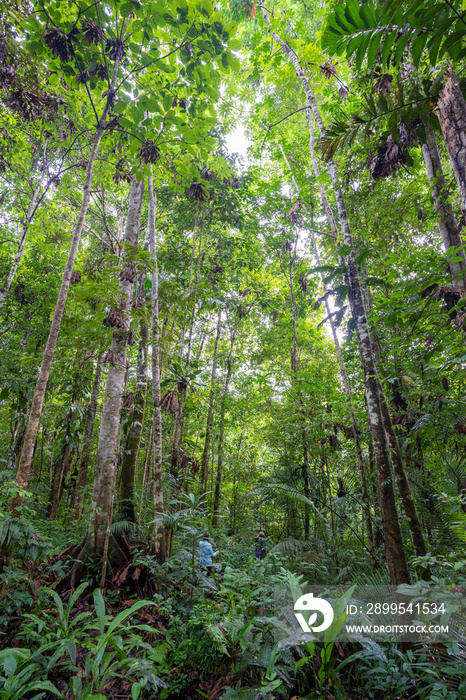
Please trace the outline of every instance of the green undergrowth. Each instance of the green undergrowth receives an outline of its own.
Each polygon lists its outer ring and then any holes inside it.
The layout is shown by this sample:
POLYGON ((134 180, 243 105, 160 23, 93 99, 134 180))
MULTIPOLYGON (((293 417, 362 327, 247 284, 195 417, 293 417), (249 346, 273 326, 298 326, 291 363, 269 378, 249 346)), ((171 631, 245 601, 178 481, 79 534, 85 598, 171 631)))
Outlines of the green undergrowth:
POLYGON ((276 601, 276 590, 291 582, 298 587, 305 583, 305 575, 292 573, 292 556, 272 550, 262 562, 255 560, 248 542, 218 533, 223 564, 208 578, 197 567, 196 529, 188 528, 181 534, 176 553, 161 568, 148 553, 135 553, 134 564, 138 569, 148 568, 157 591, 150 599, 142 600, 130 595, 128 587, 102 592, 85 580, 76 591, 56 592, 57 564, 31 562, 25 567, 13 562, 1 574, 0 613, 1 636, 0 667, 0 700, 62 697, 68 700, 113 698, 159 698, 163 700, 215 698, 226 700, 286 699, 327 700, 412 700, 460 700, 466 696, 465 650, 452 642, 441 649, 424 646, 403 651, 395 646, 331 641, 296 644, 278 639, 283 623, 276 601))

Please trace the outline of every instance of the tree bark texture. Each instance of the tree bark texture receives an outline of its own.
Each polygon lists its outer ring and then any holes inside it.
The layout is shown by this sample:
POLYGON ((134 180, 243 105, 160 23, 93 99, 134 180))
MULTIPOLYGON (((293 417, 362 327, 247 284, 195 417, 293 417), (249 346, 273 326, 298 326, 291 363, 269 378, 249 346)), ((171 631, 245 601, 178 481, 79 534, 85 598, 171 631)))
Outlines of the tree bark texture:
POLYGON ((442 131, 461 197, 463 208, 466 212, 466 103, 454 71, 450 68, 446 74, 445 84, 436 107, 436 111, 442 131))
POLYGON ((236 334, 236 327, 231 336, 229 356, 227 360, 227 371, 223 388, 219 424, 219 434, 217 456, 217 468, 214 497, 212 525, 216 525, 218 516, 220 511, 221 489, 221 484, 223 476, 224 444, 224 435, 226 408, 226 403, 228 395, 229 385, 232 375, 233 351, 236 334))
POLYGON ((385 399, 383 399, 382 408, 384 427, 387 435, 390 451, 391 459, 401 500, 408 524, 416 556, 421 557, 427 555, 427 550, 422 527, 406 473, 402 456, 397 437, 394 429, 388 407, 385 399))
MULTIPOLYGON (((186 330, 188 319, 189 303, 191 302, 192 308, 189 325, 189 329, 188 342, 184 361, 185 375, 189 374, 189 370, 195 315, 195 310, 202 244, 203 223, 202 214, 199 222, 198 212, 199 204, 197 202, 195 224, 195 231, 191 256, 190 271, 185 312, 185 317, 180 338, 180 364, 183 365, 183 358, 186 330), (198 251, 194 281, 194 288, 192 288, 194 259, 196 244, 196 232, 199 226, 198 251)), ((186 398, 188 385, 186 376, 180 378, 178 389, 180 400, 180 408, 176 415, 171 462, 171 474, 178 475, 181 456, 181 447, 184 423, 184 405, 186 398)))
MULTIPOLYGON (((344 244, 348 245, 350 252, 346 259, 347 271, 348 294, 352 316, 354 320, 363 370, 369 422, 374 448, 374 455, 378 478, 382 521, 384 530, 387 562, 391 584, 396 585, 409 582, 410 578, 397 510, 389 458, 383 424, 380 389, 371 343, 370 335, 364 307, 362 290, 355 258, 354 247, 346 208, 335 163, 332 158, 328 164, 344 244)), ((264 8, 262 13, 272 35, 292 64, 305 92, 307 109, 306 114, 310 131, 313 130, 311 113, 315 121, 321 138, 325 135, 325 129, 312 88, 296 54, 284 40, 270 28, 270 20, 264 8)))
MULTIPOLYGON (((138 350, 136 388, 134 395, 134 404, 129 428, 127 434, 120 475, 120 499, 119 508, 123 519, 136 523, 135 496, 135 482, 138 457, 143 425, 147 388, 147 365, 148 325, 144 319, 140 325, 140 336, 138 350)), ((145 284, 142 276, 138 283, 145 284)))
POLYGON ((25 395, 21 389, 18 393, 17 412, 18 417, 15 421, 12 430, 12 434, 8 456, 7 469, 9 470, 14 468, 17 462, 25 432, 26 426, 26 408, 23 409, 23 402, 26 403, 25 395))
POLYGON ((36 203, 38 195, 40 191, 40 182, 34 189, 30 201, 26 215, 23 222, 21 234, 14 260, 10 269, 6 280, 0 291, 0 311, 3 306, 4 302, 17 271, 23 255, 27 234, 36 210, 37 208, 36 203))
POLYGON ((431 129, 427 126, 427 140, 422 148, 433 199, 439 222, 439 228, 442 238, 445 251, 453 247, 457 250, 454 257, 459 257, 463 259, 448 264, 453 286, 460 291, 466 292, 466 283, 464 275, 466 275, 466 260, 458 224, 448 197, 448 191, 442 166, 440 155, 434 133, 431 129))
POLYGON ((208 464, 214 413, 215 381, 217 366, 217 361, 218 349, 221 332, 221 310, 218 310, 218 316, 215 343, 212 361, 211 381, 207 415, 205 439, 201 463, 201 485, 200 483, 201 494, 205 494, 207 488, 208 468, 208 464))
MULTIPOLYGON (((120 412, 124 387, 126 364, 126 349, 129 326, 129 320, 132 297, 133 283, 120 275, 119 292, 117 304, 124 322, 124 328, 114 327, 111 348, 113 361, 108 371, 100 424, 88 536, 88 542, 91 553, 102 554, 112 515, 116 471, 119 448, 118 440, 120 421, 120 412)), ((144 185, 143 181, 134 180, 131 187, 124 241, 129 248, 137 246, 144 185)), ((123 253, 122 270, 126 265, 127 253, 123 253)))
MULTIPOLYGON (((325 307, 330 326, 340 369, 341 376, 349 413, 354 439, 356 456, 360 477, 362 499, 364 506, 364 517, 366 526, 368 549, 373 554, 375 547, 369 493, 368 491, 366 473, 354 408, 351 389, 348 375, 335 325, 326 293, 327 289, 324 279, 325 274, 321 273, 321 281, 324 294, 325 307)), ((322 202, 327 215, 327 219, 336 243, 338 232, 333 214, 323 185, 319 181, 319 189, 322 202)), ((315 154, 314 145, 314 134, 313 129, 310 133, 310 150, 313 167, 316 177, 320 176, 320 171, 315 154)), ((300 188, 295 178, 289 161, 283 148, 280 143, 281 151, 291 175, 298 197, 300 194, 300 188)), ((314 231, 311 229, 311 240, 317 265, 321 265, 321 259, 314 231)))
POLYGON ((72 450, 70 444, 66 443, 63 447, 61 455, 56 467, 52 484, 50 491, 48 517, 53 520, 57 517, 59 505, 63 494, 64 486, 64 482, 69 471, 72 458, 72 450))
POLYGON ((95 421, 97 412, 100 387, 104 358, 104 354, 100 353, 97 358, 96 368, 91 393, 90 401, 86 411, 84 439, 73 504, 74 514, 74 519, 79 520, 81 516, 84 502, 84 495, 87 479, 90 456, 92 445, 95 421))
POLYGON ((154 538, 155 553, 160 563, 164 561, 166 556, 165 535, 165 530, 162 518, 164 511, 162 459, 162 417, 160 405, 161 393, 160 387, 161 375, 160 325, 159 320, 159 287, 156 240, 155 220, 156 222, 155 200, 152 175, 148 181, 148 195, 149 201, 147 238, 148 236, 149 249, 155 264, 155 269, 152 275, 151 310, 152 318, 152 394, 153 404, 152 437, 151 468, 153 480, 154 538))
MULTIPOLYGON (((94 165, 105 129, 106 120, 114 100, 114 88, 118 72, 119 60, 114 62, 114 69, 107 98, 101 118, 97 126, 93 144, 87 167, 81 207, 75 227, 58 297, 36 384, 21 454, 16 476, 16 484, 22 489, 26 490, 29 482, 36 440, 46 391, 66 302, 75 260, 90 201, 94 165)), ((19 495, 12 500, 11 509, 13 510, 22 503, 23 497, 19 495)))

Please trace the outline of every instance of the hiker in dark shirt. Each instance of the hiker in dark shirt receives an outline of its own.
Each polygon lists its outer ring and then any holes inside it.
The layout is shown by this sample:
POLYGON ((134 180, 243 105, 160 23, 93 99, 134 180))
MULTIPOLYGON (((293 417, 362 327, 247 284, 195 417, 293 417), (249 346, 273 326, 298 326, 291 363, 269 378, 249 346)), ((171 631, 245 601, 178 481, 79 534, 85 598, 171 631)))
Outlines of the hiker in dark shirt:
POLYGON ((265 557, 266 552, 265 533, 261 530, 258 535, 254 538, 255 544, 255 557, 261 560, 265 557))

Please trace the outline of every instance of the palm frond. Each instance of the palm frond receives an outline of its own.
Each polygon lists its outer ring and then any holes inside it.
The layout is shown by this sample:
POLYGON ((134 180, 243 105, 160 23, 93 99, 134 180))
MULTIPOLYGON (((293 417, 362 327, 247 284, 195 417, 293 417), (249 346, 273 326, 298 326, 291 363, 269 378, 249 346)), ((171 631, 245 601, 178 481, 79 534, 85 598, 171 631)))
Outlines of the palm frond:
POLYGON ((319 563, 321 559, 313 540, 304 541, 289 536, 272 547, 270 551, 274 552, 278 552, 286 556, 295 556, 298 554, 305 553, 305 557, 302 557, 309 563, 319 563))
POLYGON ((288 484, 276 481, 276 482, 260 485, 254 490, 259 492, 265 499, 272 499, 277 497, 277 495, 281 495, 291 502, 310 506, 314 513, 316 520, 325 524, 327 524, 327 520, 323 514, 318 510, 313 501, 296 488, 291 486, 288 484))

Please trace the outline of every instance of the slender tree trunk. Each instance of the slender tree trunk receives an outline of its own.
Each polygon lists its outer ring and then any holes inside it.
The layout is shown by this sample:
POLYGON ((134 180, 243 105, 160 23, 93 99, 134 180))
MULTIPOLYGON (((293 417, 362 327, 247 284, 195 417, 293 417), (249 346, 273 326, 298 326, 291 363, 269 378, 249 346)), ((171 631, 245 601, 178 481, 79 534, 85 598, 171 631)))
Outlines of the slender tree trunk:
POLYGON ((114 325, 111 349, 112 362, 108 371, 100 425, 88 535, 77 557, 77 564, 73 569, 71 579, 72 586, 81 576, 86 560, 90 553, 102 556, 108 544, 112 514, 119 443, 120 412, 124 388, 126 365, 126 350, 129 327, 133 285, 126 273, 130 249, 137 245, 141 212, 144 183, 135 179, 131 187, 125 233, 126 250, 123 254, 117 305, 119 316, 114 325))
POLYGON ((217 453, 218 457, 213 508, 213 514, 212 523, 215 527, 219 515, 221 495, 221 484, 223 476, 224 440, 225 417, 226 411, 226 403, 228 395, 229 385, 232 374, 233 354, 233 350, 236 334, 236 329, 231 333, 230 344, 230 349, 229 356, 227 360, 227 371, 224 384, 222 396, 219 424, 219 431, 218 448, 217 453))
MULTIPOLYGON (((293 253, 289 252, 289 265, 287 270, 284 266, 280 266, 289 286, 292 311, 292 318, 293 342, 291 350, 290 366, 293 379, 292 380, 297 397, 299 417, 303 457, 302 473, 304 494, 306 498, 310 498, 310 491, 308 471, 309 467, 306 428, 306 413, 302 393, 299 388, 299 379, 298 375, 299 361, 299 349, 298 345, 299 327, 299 315, 296 302, 294 290, 294 276, 293 267, 296 256, 296 252, 298 240, 298 235, 296 235, 293 253)), ((307 502, 304 506, 304 540, 309 539, 310 523, 310 508, 307 502)))
MULTIPOLYGON (((309 467, 307 440, 306 430, 304 424, 304 416, 301 410, 301 412, 303 419, 303 426, 301 429, 301 437, 303 453, 303 460, 302 471, 304 496, 309 499, 311 495, 310 488, 308 471, 309 467)), ((310 532, 310 507, 308 503, 305 503, 304 508, 304 539, 308 541, 310 532)))
POLYGON ((18 417, 15 421, 12 430, 12 435, 8 455, 7 470, 13 469, 16 464, 21 447, 26 427, 26 417, 25 413, 26 409, 22 409, 22 403, 25 398, 22 390, 19 390, 18 394, 17 409, 16 413, 18 417))
MULTIPOLYGON (((346 260, 350 307, 355 324, 358 343, 364 374, 366 399, 374 452, 374 457, 378 479, 382 522, 384 530, 388 569, 392 585, 409 582, 410 578, 397 510, 383 421, 382 404, 384 400, 378 378, 364 305, 363 294, 356 263, 353 243, 346 209, 335 163, 331 160, 329 164, 329 170, 334 189, 343 241, 351 250, 346 260)), ((312 91, 306 94, 320 133, 324 134, 323 124, 312 91)), ((313 125, 309 122, 309 129, 313 131, 313 125)), ((307 115, 310 120, 309 109, 307 115)))
MULTIPOLYGON (((28 486, 36 440, 48 381, 65 306, 74 264, 90 201, 94 165, 105 129, 106 120, 114 100, 114 88, 118 72, 119 60, 114 62, 114 69, 106 103, 95 133, 93 145, 87 166, 82 202, 77 222, 75 227, 58 297, 38 376, 33 398, 21 456, 16 476, 16 484, 22 489, 26 490, 28 486)), ((15 510, 23 501, 23 496, 19 495, 12 500, 11 509, 15 510)))
POLYGON ((238 496, 238 482, 237 469, 239 461, 244 432, 242 431, 238 441, 238 445, 236 449, 236 458, 234 461, 233 484, 233 498, 232 505, 230 513, 230 527, 234 533, 236 529, 237 498, 238 496))
MULTIPOLYGON (((367 535, 368 549, 372 553, 375 548, 370 505, 370 499, 367 484, 366 474, 352 397, 349 379, 335 325, 326 293, 327 289, 322 272, 321 279, 327 316, 328 317, 337 356, 348 408, 354 439, 356 456, 360 477, 361 489, 367 535)), ((319 178, 319 188, 322 201, 335 242, 337 244, 337 228, 334 217, 323 186, 319 178)), ((280 149, 289 169, 297 194, 300 195, 300 188, 295 178, 290 163, 283 148, 280 143, 280 149)), ((310 230, 313 249, 317 264, 322 265, 314 230, 310 230)), ((313 146, 313 131, 310 146, 311 156, 316 177, 319 177, 320 171, 313 146)))
POLYGON ((68 443, 63 446, 61 457, 56 467, 49 498, 49 505, 48 518, 52 520, 56 519, 60 502, 63 494, 64 486, 64 482, 69 471, 72 455, 71 445, 68 443))
MULTIPOLYGON (((180 448, 182 441, 184 422, 184 405, 186 398, 188 385, 186 377, 181 377, 178 386, 178 390, 180 398, 180 408, 176 415, 176 418, 170 470, 173 475, 178 473, 181 454, 180 448)), ((199 228, 198 251, 194 284, 192 303, 192 309, 189 327, 188 343, 184 362, 185 370, 185 376, 189 371, 190 357, 191 353, 194 324, 197 287, 200 265, 202 243, 203 223, 202 213, 198 222, 198 206, 197 204, 195 231, 199 228)), ((196 233, 193 239, 193 245, 190 264, 190 272, 184 323, 181 331, 180 344, 180 364, 183 364, 183 359, 185 335, 188 318, 189 300, 193 278, 193 269, 196 239, 196 233)))
POLYGON ((30 225, 36 210, 36 203, 40 190, 40 181, 33 191, 26 215, 23 223, 21 235, 14 260, 10 269, 6 280, 0 291, 0 311, 3 306, 4 302, 15 276, 23 255, 26 238, 30 225))
MULTIPOLYGON (((334 159, 329 161, 329 171, 333 187, 343 239, 350 250, 346 260, 350 307, 355 324, 364 376, 369 421, 374 447, 374 454, 378 477, 382 520, 384 529, 387 563, 392 585, 409 582, 410 578, 398 515, 382 418, 380 389, 363 301, 363 295, 356 263, 353 243, 345 204, 334 159)), ((325 133, 323 122, 310 84, 297 56, 271 27, 267 12, 262 8, 262 13, 272 35, 291 62, 306 94, 306 113, 310 131, 313 135, 312 114, 322 137, 325 133)))
POLYGON ((397 438, 385 398, 383 397, 382 408, 384 427, 387 434, 393 468, 395 475, 399 492, 406 517, 408 523, 413 544, 416 555, 421 557, 426 555, 427 549, 421 523, 418 515, 416 505, 410 487, 406 473, 403 459, 397 438))
MULTIPOLYGON (((382 418, 391 461, 403 507, 407 520, 414 549, 417 556, 425 556, 427 550, 422 527, 406 473, 402 454, 394 428, 385 395, 380 387, 382 418)), ((368 288, 366 296, 371 307, 372 307, 372 296, 368 288)), ((375 353, 376 362, 380 367, 380 352, 375 353)), ((426 569, 423 575, 430 577, 430 572, 426 569)))
POLYGON ((426 167, 436 211, 438 216, 439 228, 442 238, 445 251, 451 248, 456 248, 455 259, 460 256, 462 260, 457 260, 448 264, 453 286, 462 292, 466 291, 466 284, 464 275, 466 275, 466 259, 457 221, 451 204, 448 198, 448 193, 440 155, 434 133, 430 127, 426 127, 427 133, 427 141, 422 147, 426 167))
POLYGON ((146 445, 145 456, 143 465, 142 476, 142 487, 144 491, 150 476, 149 470, 151 470, 152 460, 153 438, 153 421, 151 421, 149 430, 149 434, 146 445))
POLYGON ((74 514, 73 518, 78 521, 81 517, 84 501, 84 494, 86 485, 94 430, 95 420, 97 412, 100 385, 103 368, 104 354, 100 353, 97 358, 96 368, 92 388, 90 401, 86 412, 84 440, 73 503, 74 514))
MULTIPOLYGON (((144 319, 140 325, 140 337, 138 349, 136 389, 134 396, 134 405, 131 418, 131 423, 127 434, 120 475, 120 502, 119 506, 122 519, 136 523, 135 496, 135 481, 138 457, 143 425, 147 387, 147 358, 148 328, 147 323, 144 319)), ((143 277, 138 283, 144 284, 143 277)))
POLYGON ((458 186, 464 211, 466 211, 466 103, 459 85, 458 80, 452 68, 447 73, 445 84, 436 107, 436 111, 448 151, 451 163, 458 186))
POLYGON ((165 530, 162 518, 164 513, 162 458, 162 417, 160 405, 161 392, 160 387, 161 375, 159 307, 159 286, 156 241, 155 220, 156 220, 155 201, 152 175, 148 182, 148 191, 149 201, 147 234, 149 243, 149 249, 155 264, 155 269, 152 275, 152 294, 151 298, 152 320, 152 389, 153 409, 152 432, 152 457, 151 461, 153 480, 154 536, 154 550, 159 562, 163 564, 166 554, 165 530))
POLYGON ((218 310, 218 316, 215 343, 212 362, 211 381, 208 408, 205 439, 201 463, 201 482, 200 486, 201 494, 205 494, 207 486, 208 466, 209 454, 214 413, 215 380, 217 367, 217 361, 218 349, 221 332, 221 310, 218 310))
POLYGON ((53 520, 57 517, 59 505, 63 494, 65 480, 70 468, 71 462, 73 457, 74 449, 71 444, 71 428, 76 416, 76 410, 74 406, 77 399, 77 389, 74 389, 71 399, 71 407, 67 414, 65 435, 60 458, 57 463, 54 474, 50 491, 48 517, 53 520))

